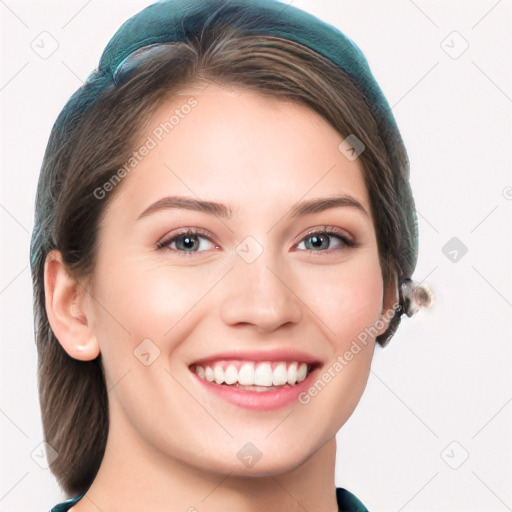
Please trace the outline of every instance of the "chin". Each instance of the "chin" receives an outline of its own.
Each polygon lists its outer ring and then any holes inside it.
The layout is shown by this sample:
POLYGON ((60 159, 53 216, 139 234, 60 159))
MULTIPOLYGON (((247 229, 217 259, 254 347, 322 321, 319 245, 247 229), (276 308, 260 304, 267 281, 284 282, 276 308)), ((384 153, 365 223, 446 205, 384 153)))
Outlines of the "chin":
MULTIPOLYGON (((267 477, 271 475, 278 475, 291 472, 305 464, 327 442, 318 439, 316 444, 312 444, 313 437, 309 436, 308 445, 303 438, 300 439, 294 436, 276 435, 274 440, 264 439, 266 434, 262 434, 260 440, 248 441, 231 441, 224 451, 209 454, 198 463, 196 467, 216 473, 227 474, 239 477, 267 477)), ((333 436, 326 436, 327 441, 333 436)))

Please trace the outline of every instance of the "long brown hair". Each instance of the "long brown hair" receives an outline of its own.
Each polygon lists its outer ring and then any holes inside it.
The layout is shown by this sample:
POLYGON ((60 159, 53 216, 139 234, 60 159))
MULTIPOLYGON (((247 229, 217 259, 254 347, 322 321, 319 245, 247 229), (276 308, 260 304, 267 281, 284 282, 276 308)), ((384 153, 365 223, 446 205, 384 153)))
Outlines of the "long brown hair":
MULTIPOLYGON (((93 105, 83 105, 83 99, 95 80, 86 83, 72 98, 55 123, 46 149, 37 191, 34 234, 31 245, 35 332, 38 355, 38 379, 43 428, 46 440, 59 454, 50 467, 61 486, 69 496, 85 492, 92 483, 103 458, 109 426, 108 398, 100 356, 92 361, 79 361, 68 356, 51 330, 45 308, 44 272, 45 257, 51 249, 58 248, 72 276, 79 280, 91 275, 98 249, 97 238, 98 226, 105 208, 122 183, 100 201, 93 192, 105 184, 124 165, 131 155, 142 128, 162 101, 187 84, 216 83, 256 89, 258 93, 306 105, 322 116, 344 137, 354 133, 367 147, 360 156, 376 230, 383 281, 390 286, 406 277, 401 264, 400 239, 408 234, 403 206, 398 197, 398 181, 408 174, 408 160, 401 139, 394 141, 391 148, 385 126, 372 110, 350 77, 331 62, 303 46, 280 38, 258 35, 248 35, 237 29, 224 27, 205 31, 191 41, 168 44, 165 50, 143 61, 126 82, 99 93, 93 105), (400 164, 398 168, 391 164, 390 150, 400 164)), ((383 346, 394 333, 400 321, 400 314, 395 314, 389 329, 376 340, 383 346)))

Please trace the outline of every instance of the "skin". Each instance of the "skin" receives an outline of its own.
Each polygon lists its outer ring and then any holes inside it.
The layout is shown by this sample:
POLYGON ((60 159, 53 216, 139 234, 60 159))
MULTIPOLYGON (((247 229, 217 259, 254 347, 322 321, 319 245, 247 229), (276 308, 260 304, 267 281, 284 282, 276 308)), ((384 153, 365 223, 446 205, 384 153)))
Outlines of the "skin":
POLYGON ((374 325, 396 298, 392 290, 384 294, 375 230, 360 160, 350 161, 337 149, 343 137, 321 117, 306 107, 212 84, 204 90, 192 87, 162 104, 154 113, 141 142, 192 95, 198 105, 145 157, 115 191, 101 224, 96 268, 89 282, 78 285, 67 273, 57 250, 48 255, 45 271, 46 303, 51 328, 70 357, 89 361, 101 353, 109 392, 110 427, 106 451, 99 473, 84 498, 72 508, 73 512, 163 510, 203 511, 310 510, 329 512, 337 511, 334 476, 336 434, 355 409, 367 383, 375 343, 373 339, 306 405, 295 403, 278 410, 263 412, 239 408, 205 391, 188 368, 193 361, 222 351, 267 350, 292 347, 315 355, 327 370, 364 329, 374 325), (220 202, 233 207, 232 219, 184 209, 167 209, 136 219, 149 205, 169 194, 220 202), (362 204, 368 215, 352 207, 338 207, 292 219, 289 211, 298 201, 347 194, 362 204), (211 238, 200 238, 200 249, 187 254, 175 244, 163 251, 155 244, 184 227, 203 228, 211 238), (333 236, 330 250, 310 248, 306 234, 321 232, 324 226, 334 226, 357 243, 351 248, 333 236), (263 253, 249 265, 234 249, 249 235, 263 247, 263 253), (149 367, 134 357, 134 350, 147 337, 161 352, 149 367), (251 469, 242 464, 236 453, 249 441, 261 451, 262 457, 251 469))

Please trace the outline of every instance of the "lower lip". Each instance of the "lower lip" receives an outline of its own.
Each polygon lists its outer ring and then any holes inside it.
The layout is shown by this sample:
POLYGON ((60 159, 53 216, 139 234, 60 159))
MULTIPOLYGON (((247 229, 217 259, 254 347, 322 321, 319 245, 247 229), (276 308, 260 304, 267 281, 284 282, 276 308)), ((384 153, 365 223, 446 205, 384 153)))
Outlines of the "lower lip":
POLYGON ((203 379, 193 372, 195 377, 206 390, 226 401, 240 407, 258 411, 267 411, 279 409, 289 405, 298 399, 299 394, 307 390, 320 368, 315 368, 303 381, 292 386, 288 386, 268 391, 258 391, 241 389, 234 386, 220 385, 203 379))

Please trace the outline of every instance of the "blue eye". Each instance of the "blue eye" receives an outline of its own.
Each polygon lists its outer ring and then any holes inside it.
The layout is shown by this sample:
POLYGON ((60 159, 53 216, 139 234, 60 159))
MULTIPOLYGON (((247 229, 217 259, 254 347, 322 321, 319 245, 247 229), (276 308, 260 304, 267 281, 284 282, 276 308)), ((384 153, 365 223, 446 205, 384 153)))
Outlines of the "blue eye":
POLYGON ((303 245, 305 249, 317 252, 322 252, 328 250, 339 250, 345 247, 353 247, 355 243, 336 229, 327 228, 320 231, 310 232, 297 246, 297 248, 302 248, 299 246, 303 245), (332 239, 336 239, 333 244, 332 239))
POLYGON ((176 234, 157 243, 157 249, 168 249, 183 254, 188 255, 188 253, 201 252, 208 249, 208 243, 215 246, 208 236, 202 230, 189 228, 180 233, 176 234))
MULTIPOLYGON (((157 248, 161 250, 170 250, 181 255, 186 256, 199 252, 203 252, 209 249, 218 247, 211 239, 206 231, 196 228, 186 228, 180 232, 169 237, 157 243, 157 248)), ((316 231, 312 231, 303 238, 296 248, 300 250, 308 250, 312 252, 328 252, 336 250, 341 250, 356 246, 355 242, 346 236, 342 231, 335 228, 323 227, 316 231)))

